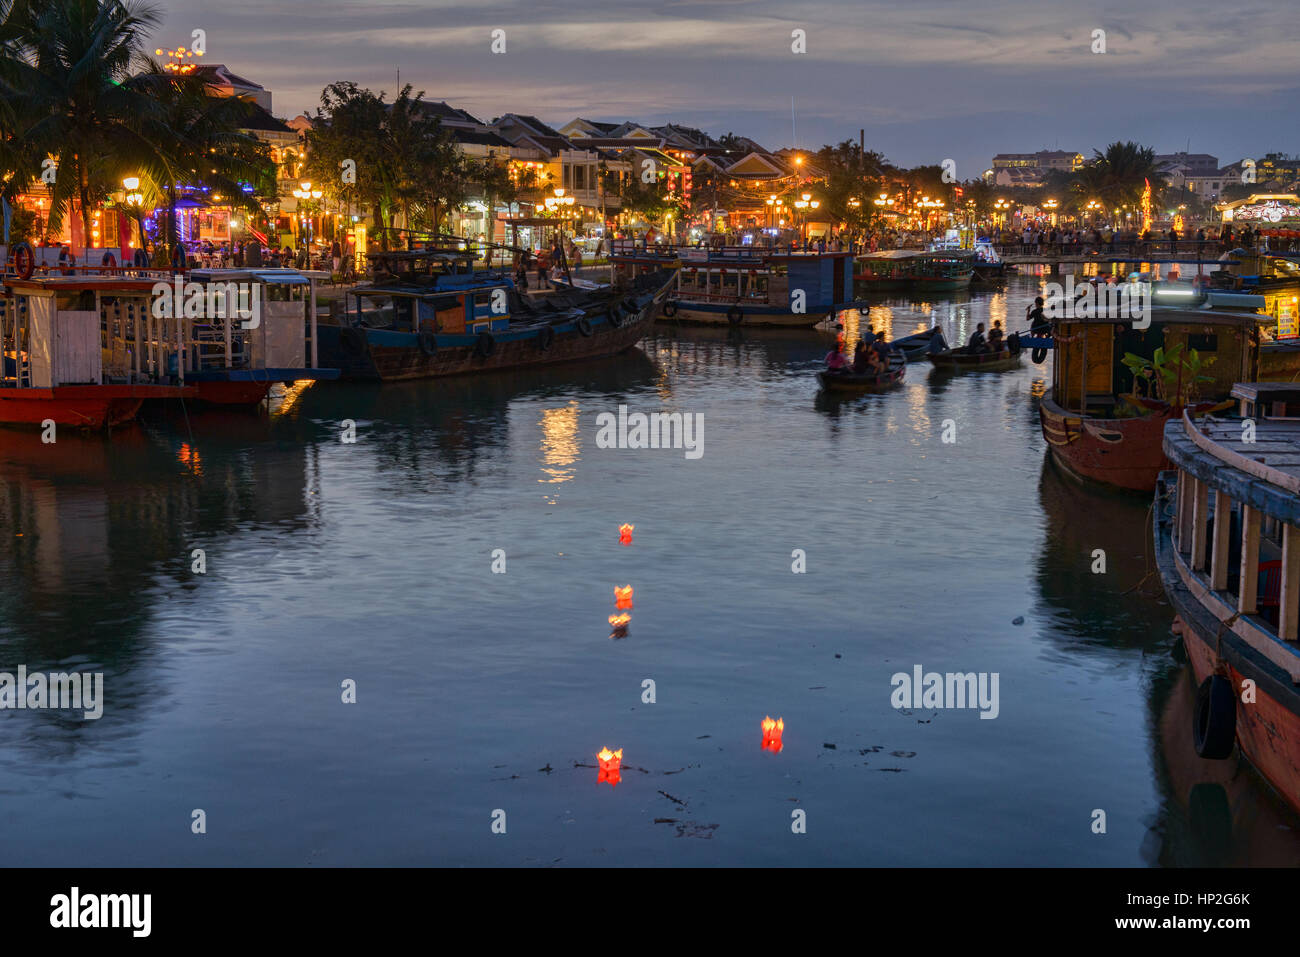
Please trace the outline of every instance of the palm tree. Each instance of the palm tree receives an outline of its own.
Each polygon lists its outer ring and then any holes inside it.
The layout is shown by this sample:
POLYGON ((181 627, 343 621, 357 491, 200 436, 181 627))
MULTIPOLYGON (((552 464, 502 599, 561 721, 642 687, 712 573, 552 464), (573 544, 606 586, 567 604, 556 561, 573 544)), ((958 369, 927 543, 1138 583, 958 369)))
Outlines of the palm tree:
POLYGON ((1112 208, 1124 205, 1136 205, 1140 200, 1146 183, 1150 182, 1154 198, 1167 184, 1158 169, 1153 148, 1144 147, 1134 142, 1128 141, 1111 143, 1104 152, 1094 151, 1094 158, 1088 166, 1093 167, 1093 183, 1101 190, 1101 195, 1112 208))
POLYGON ((243 128, 255 106, 244 99, 213 94, 202 79, 194 75, 178 75, 166 72, 159 64, 150 62, 146 70, 131 81, 148 95, 147 110, 140 120, 142 130, 151 142, 160 144, 144 170, 159 185, 169 201, 166 233, 169 257, 174 257, 179 239, 177 228, 177 208, 180 187, 206 185, 224 204, 254 212, 260 208, 255 195, 276 195, 275 168, 266 146, 243 128))
POLYGON ((32 158, 54 157, 57 164, 51 199, 51 223, 57 227, 75 202, 78 207, 85 241, 89 244, 92 206, 116 187, 123 171, 156 166, 163 145, 143 132, 141 119, 151 111, 147 95, 133 78, 145 36, 160 20, 155 8, 128 0, 9 0, 0 41, 0 96, 14 120, 20 148, 10 145, 0 162, 26 161, 12 170, 8 189, 14 192, 41 176, 32 158))

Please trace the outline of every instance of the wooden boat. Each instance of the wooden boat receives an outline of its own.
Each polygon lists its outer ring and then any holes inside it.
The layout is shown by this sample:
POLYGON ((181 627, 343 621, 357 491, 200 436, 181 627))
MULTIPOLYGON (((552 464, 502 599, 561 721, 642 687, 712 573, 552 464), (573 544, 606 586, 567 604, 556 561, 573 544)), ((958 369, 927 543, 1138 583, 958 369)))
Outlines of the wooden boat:
POLYGON ((964 252, 972 255, 973 282, 994 284, 1005 280, 1011 268, 1001 257, 990 239, 983 237, 976 237, 970 232, 962 240, 961 231, 950 227, 942 239, 936 239, 927 246, 928 252, 964 252))
POLYGON ((200 269, 189 272, 188 281, 207 285, 242 284, 259 286, 260 302, 256 328, 246 329, 237 318, 214 318, 186 323, 183 331, 187 343, 186 382, 195 386, 197 402, 230 406, 256 406, 266 398, 273 383, 338 379, 340 370, 319 367, 316 298, 316 283, 330 274, 285 268, 255 268, 251 269, 200 269))
POLYGON ((155 278, 98 275, 25 278, 7 278, 0 306, 0 423, 41 426, 49 420, 60 426, 90 429, 110 428, 133 419, 146 399, 195 399, 196 387, 185 384, 176 360, 176 321, 152 318, 149 310, 155 278))
POLYGON ((851 252, 801 252, 756 246, 638 248, 630 239, 615 241, 611 263, 616 278, 630 269, 649 266, 663 268, 680 262, 672 291, 661 312, 663 319, 674 323, 747 327, 810 327, 854 305, 851 252))
POLYGON ((1187 412, 1165 424, 1163 448, 1173 468, 1160 474, 1156 489, 1153 529, 1157 565, 1199 687, 1192 722, 1194 751, 1205 760, 1225 760, 1239 750, 1295 810, 1300 810, 1300 565, 1300 389, 1291 383, 1240 383, 1231 388, 1242 418, 1196 420, 1187 412))
POLYGON ((829 392, 848 393, 882 392, 901 384, 905 376, 906 360, 900 353, 894 352, 889 355, 889 368, 886 372, 875 375, 861 375, 846 371, 837 372, 827 371, 817 372, 817 378, 823 389, 829 392))
POLYGON ((929 252, 914 250, 889 250, 859 256, 856 261, 855 289, 864 294, 903 290, 918 293, 952 292, 968 288, 974 275, 975 254, 967 250, 949 250, 929 252))
POLYGON ((928 330, 894 340, 889 343, 890 348, 901 353, 908 362, 920 361, 924 359, 930 349, 932 341, 936 334, 942 336, 941 330, 937 326, 928 330))
POLYGON ((467 374, 611 356, 634 346, 646 333, 668 293, 676 270, 663 268, 628 277, 622 284, 594 293, 570 289, 536 301, 516 294, 511 278, 498 273, 473 271, 473 253, 427 250, 382 254, 400 273, 381 274, 373 284, 353 290, 355 309, 337 324, 320 323, 320 364, 340 370, 344 378, 392 381, 467 374))
POLYGON ((1152 308, 1149 328, 1136 329, 1132 320, 1121 315, 1062 320, 1056 324, 1056 353, 1052 386, 1039 403, 1040 426, 1052 456, 1064 469, 1081 479, 1148 493, 1154 489, 1158 474, 1169 467, 1161 444, 1166 422, 1181 415, 1183 404, 1198 410, 1211 408, 1224 401, 1235 382, 1255 378, 1258 362, 1259 318, 1253 314, 1218 308, 1152 308), (1183 394, 1184 402, 1169 402, 1138 395, 1133 371, 1122 362, 1126 352, 1153 361, 1157 349, 1187 352, 1194 348, 1203 359, 1215 359, 1203 372, 1210 380, 1183 394))
POLYGON ((1003 371, 1019 367, 1022 353, 1005 348, 997 352, 983 352, 971 353, 966 346, 929 354, 927 357, 936 368, 949 371, 1003 371))

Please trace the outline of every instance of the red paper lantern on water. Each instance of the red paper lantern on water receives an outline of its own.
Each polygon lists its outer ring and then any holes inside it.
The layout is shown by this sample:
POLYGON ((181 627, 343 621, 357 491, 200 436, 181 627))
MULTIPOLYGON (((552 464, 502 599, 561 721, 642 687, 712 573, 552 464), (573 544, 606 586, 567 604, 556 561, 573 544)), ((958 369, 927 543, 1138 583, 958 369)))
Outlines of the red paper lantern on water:
POLYGON ((627 546, 632 544, 632 534, 635 526, 631 524, 624 524, 619 527, 620 539, 620 544, 627 546))
POLYGON ((596 755, 599 763, 598 783, 607 782, 613 787, 621 781, 621 760, 624 753, 622 749, 612 752, 606 746, 596 755))
POLYGON ((610 615, 608 621, 613 630, 610 636, 611 639, 618 639, 627 637, 630 620, 630 614, 622 613, 624 614, 610 615))
POLYGON ((782 736, 784 726, 783 719, 779 718, 774 721, 768 715, 761 723, 763 735, 762 744, 762 749, 778 753, 783 749, 782 736))
POLYGON ((615 585, 616 608, 619 610, 631 610, 633 607, 633 590, 632 586, 629 585, 620 587, 615 585))

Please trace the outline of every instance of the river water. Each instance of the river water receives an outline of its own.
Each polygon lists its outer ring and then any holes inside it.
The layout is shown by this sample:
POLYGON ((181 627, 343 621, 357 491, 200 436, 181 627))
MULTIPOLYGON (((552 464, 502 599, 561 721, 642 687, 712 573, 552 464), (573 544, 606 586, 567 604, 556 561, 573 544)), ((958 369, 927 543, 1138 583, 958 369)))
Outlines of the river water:
MULTIPOLYGON (((836 403, 819 396, 814 374, 832 338, 822 333, 658 329, 639 350, 603 363, 500 376, 379 386, 327 384, 292 393, 261 415, 173 414, 102 437, 0 433, 0 670, 103 671, 105 704, 99 721, 61 710, 0 712, 0 799, 7 821, 4 863, 32 865, 1161 865, 1298 862, 1297 820, 1246 765, 1198 761, 1190 745, 1191 690, 1150 554, 1148 502, 1080 488, 1048 464, 1034 406, 1050 375, 1050 363, 1001 374, 940 375, 913 364, 900 390, 836 403), (619 409, 703 416, 703 451, 598 447, 598 416, 619 409), (996 719, 975 708, 894 707, 892 675, 922 671, 997 674, 996 719), (615 586, 634 586, 627 637, 610 640, 615 586), (596 754, 622 749, 621 782, 600 782, 596 754), (762 749, 761 720, 783 718, 783 750, 762 749)), ((883 302, 866 317, 894 337, 940 322, 953 342, 983 320, 1018 328, 1039 281, 1021 278, 1004 289, 924 303, 883 302)), ((849 338, 865 319, 847 316, 849 338)))

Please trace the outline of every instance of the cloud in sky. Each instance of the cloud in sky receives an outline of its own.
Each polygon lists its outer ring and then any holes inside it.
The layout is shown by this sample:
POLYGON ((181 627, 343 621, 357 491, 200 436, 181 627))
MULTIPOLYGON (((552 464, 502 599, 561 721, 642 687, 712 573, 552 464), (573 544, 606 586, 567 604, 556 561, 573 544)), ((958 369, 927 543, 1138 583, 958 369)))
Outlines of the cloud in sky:
POLYGON ((979 174, 994 152, 1070 147, 1087 153, 1116 139, 1135 139, 1165 152, 1185 148, 1216 153, 1225 162, 1275 149, 1300 153, 1293 109, 1300 78, 1291 5, 1252 4, 1230 10, 1208 0, 1148 0, 1142 4, 1045 4, 1038 0, 981 0, 977 3, 817 0, 796 6, 764 0, 625 2, 584 7, 557 0, 354 2, 166 0, 159 45, 184 44, 195 27, 207 30, 208 62, 220 62, 274 90, 276 113, 288 116, 316 107, 322 86, 340 78, 392 92, 400 79, 488 120, 505 112, 531 112, 558 126, 573 117, 679 123, 752 136, 769 147, 815 147, 866 133, 869 145, 906 166, 955 158, 962 178, 979 174), (507 31, 507 54, 490 54, 491 30, 507 31), (807 33, 807 54, 791 53, 791 30, 807 33), (1092 30, 1106 30, 1107 53, 1092 54, 1092 30))

